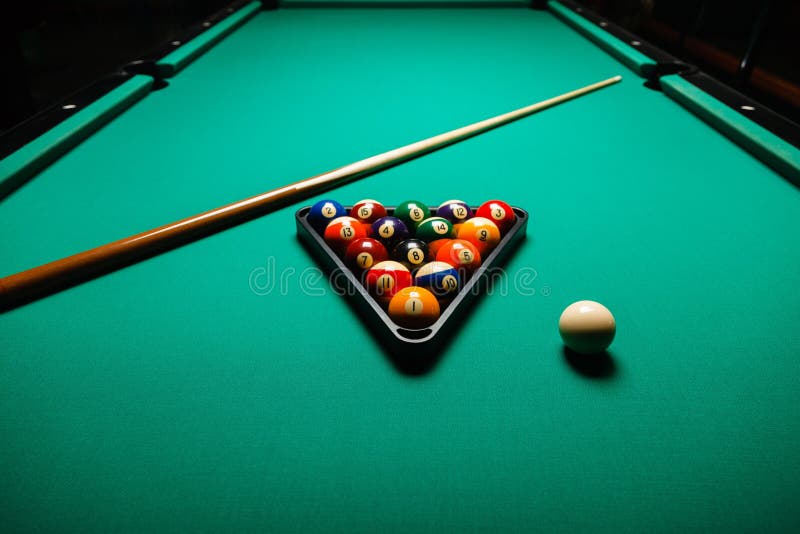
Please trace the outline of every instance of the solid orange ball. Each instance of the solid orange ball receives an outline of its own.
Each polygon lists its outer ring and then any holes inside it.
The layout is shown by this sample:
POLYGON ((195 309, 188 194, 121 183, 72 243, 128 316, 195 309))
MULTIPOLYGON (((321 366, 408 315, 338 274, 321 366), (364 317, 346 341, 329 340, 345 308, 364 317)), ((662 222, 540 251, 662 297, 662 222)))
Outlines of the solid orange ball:
POLYGON ((393 296, 389 304, 388 313, 395 323, 406 328, 424 328, 434 323, 440 317, 440 306, 434 294, 425 288, 414 286, 403 289, 393 296))
POLYGON ((481 264, 481 257, 480 253, 474 245, 468 241, 460 239, 454 239, 442 246, 437 253, 436 260, 445 262, 458 269, 463 269, 469 272, 478 268, 481 264))
POLYGON ((501 239, 501 234, 499 229, 495 223, 490 220, 483 217, 475 217, 460 225, 458 233, 458 238, 468 241, 475 245, 479 252, 484 256, 490 251, 497 246, 501 239))

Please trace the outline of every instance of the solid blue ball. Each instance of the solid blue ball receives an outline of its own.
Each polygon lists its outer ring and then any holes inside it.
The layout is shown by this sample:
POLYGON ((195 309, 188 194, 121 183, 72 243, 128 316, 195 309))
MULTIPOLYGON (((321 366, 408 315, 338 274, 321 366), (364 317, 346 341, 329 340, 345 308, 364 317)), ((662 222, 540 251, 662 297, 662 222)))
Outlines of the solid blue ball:
POLYGON ((343 205, 334 200, 324 199, 313 204, 307 216, 307 220, 313 227, 319 231, 323 231, 332 220, 338 217, 348 215, 343 205))

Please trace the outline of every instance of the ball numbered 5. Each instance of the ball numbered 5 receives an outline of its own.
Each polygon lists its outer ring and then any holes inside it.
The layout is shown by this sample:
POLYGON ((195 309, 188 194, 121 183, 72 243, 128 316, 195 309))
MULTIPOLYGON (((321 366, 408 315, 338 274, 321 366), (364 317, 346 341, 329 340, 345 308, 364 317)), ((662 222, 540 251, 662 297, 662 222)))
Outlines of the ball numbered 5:
POLYGON ((454 239, 440 248, 435 259, 449 264, 457 269, 463 269, 467 272, 475 271, 481 264, 481 255, 475 246, 468 241, 459 239, 454 239))

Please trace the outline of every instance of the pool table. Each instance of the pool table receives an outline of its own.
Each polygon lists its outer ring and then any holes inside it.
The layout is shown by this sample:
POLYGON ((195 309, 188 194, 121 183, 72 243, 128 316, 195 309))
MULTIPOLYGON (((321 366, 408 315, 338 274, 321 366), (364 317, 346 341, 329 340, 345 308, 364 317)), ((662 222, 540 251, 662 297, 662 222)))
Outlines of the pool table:
POLYGON ((264 11, 256 1, 155 62, 162 80, 141 72, 5 159, 0 177, 16 184, 0 201, 0 276, 4 276, 619 74, 621 83, 327 193, 347 205, 367 196, 393 206, 409 197, 432 203, 458 197, 472 204, 499 197, 530 212, 527 238, 505 265, 508 289, 481 297, 427 373, 407 374, 394 364, 345 297, 335 294, 295 235, 295 205, 0 314, 0 530, 89 532, 208 531, 581 531, 620 532, 796 531, 800 526, 800 204, 797 148, 690 84, 678 73, 664 74, 656 88, 644 78, 652 61, 641 51, 581 20, 575 10, 553 1, 539 9, 508 2, 425 6, 290 4, 264 11), (562 309, 581 298, 601 301, 617 316, 617 336, 608 353, 584 360, 564 351, 557 326, 562 309))

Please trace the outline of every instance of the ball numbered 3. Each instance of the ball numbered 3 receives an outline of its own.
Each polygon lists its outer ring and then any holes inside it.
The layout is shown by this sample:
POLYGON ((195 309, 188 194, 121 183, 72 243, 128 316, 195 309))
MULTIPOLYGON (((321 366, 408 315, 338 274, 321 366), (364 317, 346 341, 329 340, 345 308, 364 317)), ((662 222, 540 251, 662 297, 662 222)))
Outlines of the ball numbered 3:
POLYGON ((496 224, 502 233, 506 232, 513 226, 516 221, 516 216, 511 206, 500 200, 490 200, 482 204, 475 212, 475 217, 483 217, 492 221, 496 224))

